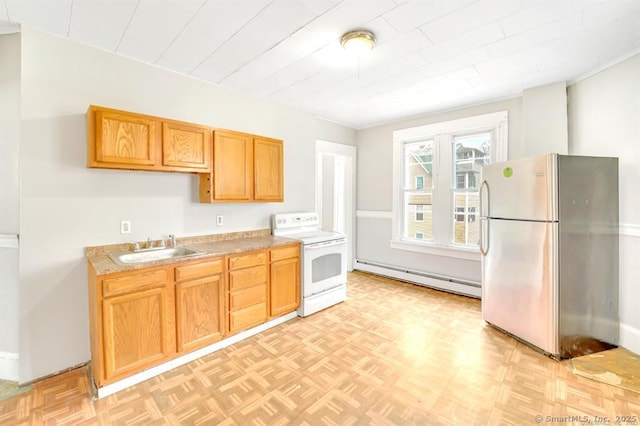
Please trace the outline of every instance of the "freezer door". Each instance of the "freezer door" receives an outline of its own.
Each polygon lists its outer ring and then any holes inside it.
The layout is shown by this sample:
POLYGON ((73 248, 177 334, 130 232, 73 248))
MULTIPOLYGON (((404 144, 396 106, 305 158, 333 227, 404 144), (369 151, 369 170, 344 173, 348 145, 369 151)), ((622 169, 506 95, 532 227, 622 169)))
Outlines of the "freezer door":
POLYGON ((485 217, 545 221, 554 221, 558 219, 557 196, 557 154, 547 155, 491 164, 483 167, 483 182, 481 188, 481 216, 485 217))
POLYGON ((557 357, 558 352, 557 295, 557 251, 558 223, 544 222, 534 222, 488 219, 487 224, 488 245, 482 259, 482 314, 484 320, 557 357))

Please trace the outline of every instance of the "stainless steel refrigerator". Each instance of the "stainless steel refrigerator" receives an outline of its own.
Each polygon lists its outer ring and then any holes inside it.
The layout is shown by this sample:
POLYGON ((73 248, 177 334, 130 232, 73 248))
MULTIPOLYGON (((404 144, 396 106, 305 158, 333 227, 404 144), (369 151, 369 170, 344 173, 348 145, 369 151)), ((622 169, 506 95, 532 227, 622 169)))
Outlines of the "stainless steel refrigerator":
POLYGON ((484 167, 480 195, 482 274, 482 314, 485 321, 557 359, 569 358, 603 350, 617 345, 619 332, 618 305, 618 158, 548 155, 493 164, 484 167))

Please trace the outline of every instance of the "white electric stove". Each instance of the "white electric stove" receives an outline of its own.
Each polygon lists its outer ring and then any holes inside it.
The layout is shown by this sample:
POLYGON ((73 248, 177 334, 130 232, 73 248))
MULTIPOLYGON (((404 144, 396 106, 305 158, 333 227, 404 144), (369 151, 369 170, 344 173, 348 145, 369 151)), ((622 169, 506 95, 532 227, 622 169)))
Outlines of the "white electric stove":
POLYGON ((301 262, 301 303, 297 315, 304 317, 346 300, 346 264, 347 248, 346 235, 337 232, 321 230, 318 214, 310 212, 296 213, 276 214, 272 216, 272 235, 298 239, 302 241, 301 262))

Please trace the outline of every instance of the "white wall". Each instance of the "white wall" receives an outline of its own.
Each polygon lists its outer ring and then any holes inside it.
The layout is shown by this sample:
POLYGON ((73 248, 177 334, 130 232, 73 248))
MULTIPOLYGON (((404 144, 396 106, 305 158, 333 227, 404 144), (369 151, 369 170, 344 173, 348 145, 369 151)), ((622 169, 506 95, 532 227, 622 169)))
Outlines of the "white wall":
POLYGON ((19 205, 19 181, 18 177, 19 163, 20 103, 20 35, 16 34, 0 35, 0 58, 4 58, 0 67, 0 379, 18 380, 17 360, 19 349, 18 313, 19 297, 18 259, 19 205))
POLYGON ((21 238, 20 257, 21 304, 20 331, 20 382, 28 381, 89 360, 87 289, 87 269, 82 249, 87 246, 116 243, 133 239, 159 238, 170 233, 183 236, 269 228, 269 215, 276 212, 313 210, 315 203, 315 139, 327 139, 355 145, 355 132, 302 113, 283 108, 152 66, 27 29, 22 32, 21 204, 20 229, 21 238), (197 203, 197 177, 189 174, 87 169, 86 164, 85 112, 90 103, 253 133, 283 139, 285 158, 285 203, 269 203, 209 205, 197 203), (119 235, 119 222, 124 219, 131 220, 133 233, 125 236, 119 235), (215 227, 216 214, 224 214, 224 227, 215 227))
POLYGON ((356 259, 409 268, 414 270, 452 277, 468 281, 480 282, 480 256, 477 260, 466 260, 406 251, 391 248, 389 243, 392 238, 391 214, 392 206, 393 133, 395 130, 506 110, 509 115, 509 154, 523 151, 522 124, 522 105, 521 98, 514 98, 506 100, 410 119, 358 131, 357 194, 357 230, 356 259))
POLYGON ((640 252, 640 198, 638 194, 640 182, 640 53, 632 57, 568 87, 569 143, 569 153, 577 155, 612 156, 619 157, 620 230, 620 345, 640 354, 640 310, 637 305, 640 298, 640 289, 637 284, 640 277, 640 265, 637 259, 640 252))
POLYGON ((524 141, 523 150, 520 154, 514 152, 512 158, 536 156, 549 153, 568 154, 567 100, 567 91, 565 82, 561 82, 528 89, 523 92, 522 102, 523 108, 523 135, 524 141))

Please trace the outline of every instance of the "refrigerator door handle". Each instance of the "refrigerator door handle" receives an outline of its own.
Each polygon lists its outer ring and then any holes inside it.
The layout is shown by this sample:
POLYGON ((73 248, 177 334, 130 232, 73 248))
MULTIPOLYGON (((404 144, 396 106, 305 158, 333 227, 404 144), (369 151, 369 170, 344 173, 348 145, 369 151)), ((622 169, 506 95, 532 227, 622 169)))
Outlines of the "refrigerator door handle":
POLYGON ((490 224, 489 219, 490 203, 489 190, 489 186, 486 180, 483 180, 479 190, 479 197, 480 219, 481 223, 480 230, 480 234, 479 249, 482 255, 482 256, 486 256, 489 250, 490 243, 489 240, 489 228, 490 224), (483 191, 486 187, 487 201, 487 210, 486 215, 484 214, 483 203, 483 191), (486 249, 484 246, 485 234, 487 242, 486 249), (485 224, 486 222, 486 232, 484 232, 485 224))
POLYGON ((489 194, 490 196, 489 186, 486 180, 483 180, 483 181, 479 189, 479 202, 480 216, 483 217, 490 217, 490 199, 489 194), (487 202, 487 206, 486 204, 487 209, 486 214, 484 213, 483 204, 483 190, 486 186, 487 202))
POLYGON ((489 250, 490 245, 489 236, 490 219, 486 218, 481 218, 480 235, 479 249, 482 255, 482 256, 486 256, 489 250), (484 246, 485 234, 486 236, 486 247, 484 246), (486 222, 486 232, 484 232, 485 224, 486 222))

